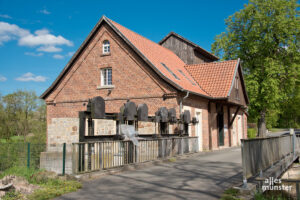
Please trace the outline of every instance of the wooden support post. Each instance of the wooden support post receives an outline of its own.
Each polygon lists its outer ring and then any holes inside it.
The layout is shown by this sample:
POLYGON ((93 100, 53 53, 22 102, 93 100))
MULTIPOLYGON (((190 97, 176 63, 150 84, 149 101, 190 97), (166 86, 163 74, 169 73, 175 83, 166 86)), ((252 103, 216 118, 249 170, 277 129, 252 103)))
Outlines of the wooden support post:
POLYGON ((79 114, 79 142, 83 142, 85 137, 85 129, 86 119, 86 115, 84 111, 80 111, 79 114))
POLYGON ((298 181, 296 184, 296 191, 297 199, 300 199, 300 189, 299 184, 300 184, 298 181))
POLYGON ((230 120, 231 118, 230 107, 228 104, 227 109, 228 118, 227 116, 228 120, 228 124, 227 122, 228 128, 229 141, 229 145, 231 148, 232 144, 231 142, 232 138, 231 140, 232 135, 231 134, 230 120))
POLYGON ((211 125, 211 119, 212 121, 211 116, 211 103, 209 100, 208 105, 208 121, 209 135, 209 149, 212 150, 212 140, 211 125))

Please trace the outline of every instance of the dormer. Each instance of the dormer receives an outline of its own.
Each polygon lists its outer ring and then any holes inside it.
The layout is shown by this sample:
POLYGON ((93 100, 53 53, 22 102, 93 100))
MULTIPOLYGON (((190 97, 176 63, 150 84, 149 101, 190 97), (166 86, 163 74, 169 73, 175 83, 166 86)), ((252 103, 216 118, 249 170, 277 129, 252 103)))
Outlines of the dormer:
POLYGON ((220 59, 211 53, 205 50, 196 44, 192 42, 173 32, 171 32, 159 42, 159 44, 166 48, 170 49, 172 51, 181 59, 187 64, 199 64, 205 62, 212 62, 217 61, 220 59))

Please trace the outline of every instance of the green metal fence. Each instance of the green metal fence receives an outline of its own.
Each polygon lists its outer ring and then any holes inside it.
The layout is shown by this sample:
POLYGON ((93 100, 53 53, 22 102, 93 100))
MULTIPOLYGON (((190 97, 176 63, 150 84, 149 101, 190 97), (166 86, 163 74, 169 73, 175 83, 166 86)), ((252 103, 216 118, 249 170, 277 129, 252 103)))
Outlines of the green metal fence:
POLYGON ((40 164, 40 153, 46 151, 46 144, 24 143, 0 143, 0 171, 3 171, 14 166, 18 166, 34 168, 39 168, 40 164))

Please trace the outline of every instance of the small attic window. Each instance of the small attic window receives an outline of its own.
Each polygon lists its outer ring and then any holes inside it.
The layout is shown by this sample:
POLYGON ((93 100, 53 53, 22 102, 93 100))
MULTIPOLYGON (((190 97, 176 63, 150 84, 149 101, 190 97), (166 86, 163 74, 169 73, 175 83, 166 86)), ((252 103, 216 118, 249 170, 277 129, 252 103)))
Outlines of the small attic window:
POLYGON ((175 74, 163 63, 160 64, 171 74, 178 80, 179 80, 181 79, 177 77, 176 74, 175 74))
POLYGON ((192 84, 192 85, 196 85, 193 81, 188 78, 181 70, 177 70, 192 84))
POLYGON ((103 43, 103 54, 109 54, 110 52, 110 42, 107 40, 106 39, 103 43))

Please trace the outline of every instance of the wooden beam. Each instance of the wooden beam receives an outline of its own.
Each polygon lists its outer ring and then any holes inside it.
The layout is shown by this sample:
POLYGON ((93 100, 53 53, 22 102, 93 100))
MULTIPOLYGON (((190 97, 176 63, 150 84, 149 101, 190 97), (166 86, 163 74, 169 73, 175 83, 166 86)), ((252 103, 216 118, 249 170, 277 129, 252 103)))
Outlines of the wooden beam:
POLYGON ((212 148, 212 140, 211 125, 212 127, 211 122, 212 118, 211 117, 212 113, 211 115, 211 103, 209 100, 208 105, 208 121, 209 135, 209 150, 212 150, 213 146, 212 148))
POLYGON ((228 126, 229 129, 232 125, 241 107, 242 106, 238 106, 235 113, 233 118, 232 119, 229 124, 229 128, 228 126))
POLYGON ((231 148, 232 145, 231 140, 231 136, 230 121, 231 116, 230 109, 230 105, 227 105, 227 116, 228 120, 226 121, 228 121, 227 125, 228 123, 228 129, 229 141, 229 145, 231 148))

